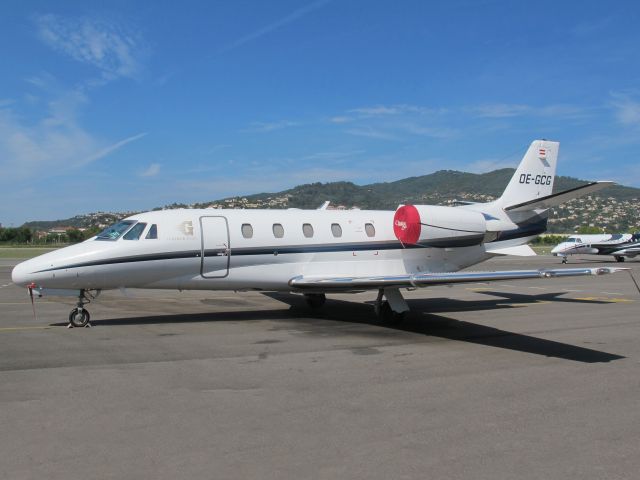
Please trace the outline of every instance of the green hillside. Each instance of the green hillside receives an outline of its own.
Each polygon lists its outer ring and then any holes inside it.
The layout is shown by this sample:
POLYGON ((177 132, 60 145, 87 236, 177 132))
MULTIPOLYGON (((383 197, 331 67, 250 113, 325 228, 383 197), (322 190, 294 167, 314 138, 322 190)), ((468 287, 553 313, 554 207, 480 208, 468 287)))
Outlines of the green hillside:
MULTIPOLYGON (((401 203, 449 204, 456 200, 485 202, 500 196, 515 170, 506 168, 482 174, 443 170, 427 175, 407 178, 391 182, 383 182, 360 186, 350 182, 312 183, 298 186, 281 192, 256 194, 189 204, 174 203, 161 208, 207 207, 238 208, 316 208, 328 199, 334 207, 370 209, 394 209, 401 203)), ((615 185, 590 196, 574 200, 551 211, 549 228, 550 232, 573 232, 580 226, 597 226, 609 231, 621 231, 640 230, 639 202, 640 198, 640 189, 615 185)), ((101 212, 55 221, 35 221, 24 224, 30 228, 45 229, 59 226, 88 227, 107 224, 136 212, 116 213, 101 212)), ((554 191, 563 191, 588 182, 570 177, 558 176, 554 184, 554 191)))

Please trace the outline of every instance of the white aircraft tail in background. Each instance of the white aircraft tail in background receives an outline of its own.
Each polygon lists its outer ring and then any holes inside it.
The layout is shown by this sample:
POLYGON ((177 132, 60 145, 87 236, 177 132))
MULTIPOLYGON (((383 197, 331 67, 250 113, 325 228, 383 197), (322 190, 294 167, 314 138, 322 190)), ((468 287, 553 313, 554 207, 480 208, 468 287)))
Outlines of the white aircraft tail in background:
POLYGON ((607 274, 623 270, 611 267, 559 269, 532 269, 512 271, 477 272, 459 271, 497 255, 535 255, 527 243, 547 228, 547 208, 608 186, 612 182, 596 182, 564 192, 552 193, 559 145, 556 141, 536 140, 531 145, 501 197, 493 202, 458 206, 402 205, 395 211, 363 210, 336 211, 325 208, 310 210, 255 210, 187 209, 148 212, 134 215, 115 224, 89 240, 21 263, 12 270, 13 282, 39 294, 71 293, 79 298, 69 317, 70 324, 76 326, 88 325, 89 315, 84 305, 101 290, 139 288, 171 289, 289 291, 304 294, 311 308, 323 305, 326 293, 378 290, 375 311, 385 319, 399 318, 408 308, 400 289, 446 284, 607 274))

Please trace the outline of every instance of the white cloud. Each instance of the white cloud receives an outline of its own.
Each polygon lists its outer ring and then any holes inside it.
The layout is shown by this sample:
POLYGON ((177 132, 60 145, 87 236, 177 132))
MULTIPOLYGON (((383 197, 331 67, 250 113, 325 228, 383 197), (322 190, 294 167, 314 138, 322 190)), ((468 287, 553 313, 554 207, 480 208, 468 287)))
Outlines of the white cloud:
POLYGON ((147 135, 146 131, 141 133, 137 134, 116 142, 103 148, 86 158, 83 163, 89 163, 107 156, 115 151, 128 144, 142 138, 147 135))
POLYGON ((349 110, 348 113, 355 114, 362 118, 373 117, 378 117, 394 115, 419 114, 423 115, 430 114, 445 113, 445 110, 432 109, 420 106, 403 104, 395 104, 393 105, 378 105, 366 107, 361 107, 349 110))
POLYGON ((144 171, 140 172, 140 176, 143 177, 151 177, 156 176, 158 175, 160 171, 161 165, 157 163, 151 163, 144 171))
POLYGON ((475 116, 483 118, 492 118, 496 119, 518 117, 528 116, 535 117, 556 117, 566 119, 578 119, 586 117, 589 113, 588 109, 571 105, 563 104, 555 104, 540 106, 536 106, 521 104, 515 104, 498 103, 494 104, 486 104, 468 107, 465 110, 475 116))
POLYGON ((322 7, 327 4, 330 0, 317 0, 309 4, 300 8, 278 20, 264 26, 251 33, 244 36, 233 42, 221 49, 219 53, 223 53, 232 50, 257 39, 287 25, 299 19, 313 11, 322 7))
POLYGON ((493 159, 485 159, 483 160, 478 160, 471 163, 465 164, 459 167, 460 170, 469 172, 474 173, 485 173, 500 169, 507 168, 513 168, 517 166, 517 162, 493 159))
POLYGON ((530 112, 530 107, 526 105, 510 104, 487 104, 469 108, 470 112, 480 117, 491 118, 502 118, 519 116, 530 112))
POLYGON ((449 138, 457 134, 454 129, 443 127, 439 127, 427 126, 416 123, 408 122, 396 123, 397 128, 411 134, 421 136, 436 138, 449 138))
POLYGON ((36 16, 36 22, 40 38, 53 49, 69 56, 77 61, 94 66, 101 71, 105 80, 121 77, 136 78, 140 72, 141 68, 140 57, 145 49, 139 36, 116 25, 86 17, 74 18, 51 14, 36 16))
POLYGON ((398 136, 391 132, 383 130, 369 126, 362 126, 364 127, 352 128, 345 131, 345 132, 351 135, 360 136, 370 138, 385 140, 400 140, 398 136))
POLYGON ((349 111, 350 113, 354 113, 366 116, 371 116, 394 115, 400 113, 402 110, 395 106, 390 106, 378 105, 371 107, 362 107, 350 110, 349 111))
POLYGON ((613 93, 611 95, 613 99, 611 104, 614 109, 615 115, 618 122, 626 126, 636 127, 640 127, 640 102, 636 101, 627 94, 613 93))
POLYGON ((252 122, 249 128, 246 129, 245 132, 269 132, 283 129, 300 125, 298 122, 283 120, 282 121, 272 122, 252 122))
POLYGON ((340 124, 347 123, 353 120, 353 118, 346 116, 334 116, 328 120, 332 123, 340 124))
POLYGON ((80 167, 104 157, 131 142, 140 139, 146 134, 140 134, 109 144, 93 136, 80 125, 77 118, 77 111, 87 103, 87 97, 82 93, 73 90, 48 102, 46 111, 40 119, 29 123, 9 108, 0 108, 0 167, 3 173, 1 180, 9 182, 15 179, 33 177, 49 171, 59 172, 80 167))

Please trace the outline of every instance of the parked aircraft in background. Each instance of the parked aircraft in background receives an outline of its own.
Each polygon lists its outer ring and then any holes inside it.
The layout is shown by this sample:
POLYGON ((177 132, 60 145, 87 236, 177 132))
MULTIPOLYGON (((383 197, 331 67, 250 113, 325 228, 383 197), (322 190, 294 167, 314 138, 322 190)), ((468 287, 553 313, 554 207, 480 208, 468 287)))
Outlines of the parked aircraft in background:
POLYGON ((87 326, 90 316, 84 306, 102 290, 124 288, 284 291, 303 293, 311 307, 321 307, 328 292, 378 291, 374 309, 383 319, 396 319, 409 309, 400 289, 443 284, 608 274, 623 270, 615 267, 472 272, 460 270, 498 255, 536 255, 526 243, 547 229, 547 209, 571 199, 600 190, 613 182, 595 182, 557 194, 552 193, 559 143, 537 139, 532 143, 501 197, 489 203, 473 203, 454 207, 423 205, 400 205, 396 211, 336 210, 258 210, 186 209, 148 212, 134 215, 119 222, 87 241, 25 261, 13 268, 12 281, 38 294, 74 294, 79 301, 69 316, 70 325, 87 326))
POLYGON ((632 258, 640 254, 640 233, 633 234, 603 234, 573 235, 553 248, 551 254, 562 257, 562 263, 567 263, 567 256, 571 255, 582 254, 611 255, 619 262, 623 262, 626 257, 632 258))

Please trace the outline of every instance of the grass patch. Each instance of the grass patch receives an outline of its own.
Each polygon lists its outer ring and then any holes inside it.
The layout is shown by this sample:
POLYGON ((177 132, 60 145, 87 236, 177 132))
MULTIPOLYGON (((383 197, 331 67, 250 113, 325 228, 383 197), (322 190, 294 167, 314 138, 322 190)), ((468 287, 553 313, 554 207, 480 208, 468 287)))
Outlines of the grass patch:
POLYGON ((42 247, 0 247, 0 258, 19 259, 27 259, 35 257, 42 254, 50 252, 58 248, 42 247))
POLYGON ((531 248, 539 255, 551 255, 551 251, 554 247, 556 245, 531 245, 531 248))

